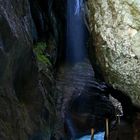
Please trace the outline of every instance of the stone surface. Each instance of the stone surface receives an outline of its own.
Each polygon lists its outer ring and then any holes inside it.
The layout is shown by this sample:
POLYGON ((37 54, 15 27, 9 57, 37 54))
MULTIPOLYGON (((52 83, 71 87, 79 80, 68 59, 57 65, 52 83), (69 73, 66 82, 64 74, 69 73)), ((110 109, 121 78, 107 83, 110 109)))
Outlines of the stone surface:
POLYGON ((114 116, 114 108, 111 103, 105 95, 107 94, 106 92, 106 88, 107 88, 104 82, 101 82, 94 78, 94 72, 91 65, 88 60, 86 60, 82 62, 77 62, 76 64, 70 65, 65 65, 61 66, 56 81, 57 79, 56 86, 58 91, 57 104, 57 111, 58 120, 56 125, 57 131, 56 129, 57 135, 61 139, 64 135, 64 127, 68 137, 68 135, 74 136, 75 135, 82 135, 86 133, 90 132, 90 128, 94 126, 98 130, 102 129, 102 126, 104 126, 104 117, 108 116, 111 120, 114 116))
POLYGON ((93 62, 95 67, 100 69, 103 75, 104 79, 114 87, 114 88, 119 89, 130 96, 134 104, 140 105, 140 48, 140 41, 139 43, 140 37, 140 0, 100 0, 96 1, 88 0, 89 14, 89 19, 91 35, 90 51, 91 59, 93 62))
POLYGON ((30 6, 28 0, 5 0, 7 1, 0 0, 0 140, 18 140, 46 139, 50 139, 52 134, 55 116, 54 103, 53 96, 54 98, 53 87, 53 79, 52 69, 46 65, 42 68, 36 62, 35 56, 32 49, 33 45, 32 38, 32 22, 33 22, 30 11, 30 6))

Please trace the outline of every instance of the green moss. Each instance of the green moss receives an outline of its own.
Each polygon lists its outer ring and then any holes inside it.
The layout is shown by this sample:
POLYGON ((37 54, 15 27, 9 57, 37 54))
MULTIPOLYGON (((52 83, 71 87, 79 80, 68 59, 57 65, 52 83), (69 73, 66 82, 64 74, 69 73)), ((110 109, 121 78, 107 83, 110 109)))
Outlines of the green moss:
POLYGON ((45 52, 47 48, 47 46, 45 42, 40 42, 36 44, 34 48, 34 52, 36 55, 38 63, 39 62, 44 64, 48 64, 51 65, 51 62, 50 61, 45 54, 45 52))

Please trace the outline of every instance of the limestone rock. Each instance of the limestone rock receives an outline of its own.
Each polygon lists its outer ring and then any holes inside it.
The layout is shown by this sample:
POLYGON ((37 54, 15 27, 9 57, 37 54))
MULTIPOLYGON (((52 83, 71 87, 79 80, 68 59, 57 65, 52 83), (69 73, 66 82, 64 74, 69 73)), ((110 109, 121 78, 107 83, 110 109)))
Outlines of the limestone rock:
POLYGON ((90 0, 88 1, 89 13, 89 17, 90 29, 92 37, 92 43, 90 46, 90 52, 92 57, 92 61, 94 61, 95 65, 100 68, 106 81, 111 84, 115 88, 119 89, 131 97, 134 104, 140 105, 140 40, 140 0, 101 0, 96 1, 90 0))

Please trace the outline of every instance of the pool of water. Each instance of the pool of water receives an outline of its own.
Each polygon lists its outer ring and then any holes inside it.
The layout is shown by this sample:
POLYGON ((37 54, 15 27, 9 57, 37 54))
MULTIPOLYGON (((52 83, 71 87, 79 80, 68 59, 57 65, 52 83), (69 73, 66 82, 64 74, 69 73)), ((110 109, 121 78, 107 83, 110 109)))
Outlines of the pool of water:
MULTIPOLYGON (((105 132, 100 132, 94 135, 94 140, 104 140, 105 132)), ((82 137, 75 140, 91 140, 91 135, 86 135, 82 137)))

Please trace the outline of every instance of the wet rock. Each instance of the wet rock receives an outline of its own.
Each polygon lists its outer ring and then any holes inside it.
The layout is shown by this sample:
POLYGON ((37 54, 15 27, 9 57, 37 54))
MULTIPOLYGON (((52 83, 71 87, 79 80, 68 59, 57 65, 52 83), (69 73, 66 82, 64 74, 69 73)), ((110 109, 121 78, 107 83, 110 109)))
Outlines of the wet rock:
POLYGON ((109 101, 107 96, 106 93, 106 87, 104 83, 103 82, 99 82, 98 80, 94 78, 94 72, 91 65, 88 60, 83 61, 85 62, 80 62, 73 65, 64 65, 66 66, 60 68, 60 70, 59 74, 57 78, 57 82, 58 98, 57 102, 58 120, 56 125, 57 129, 57 133, 58 137, 64 137, 64 127, 66 131, 71 131, 66 134, 69 135, 77 135, 89 132, 91 127, 95 126, 95 122, 97 122, 96 125, 97 131, 103 129, 106 116, 107 118, 108 116, 111 120, 114 116, 114 108, 110 101, 109 101), (61 122, 66 122, 64 126, 64 123, 61 122))
POLYGON ((64 52, 65 54, 65 27, 66 23, 65 19, 66 15, 66 10, 65 8, 66 4, 64 0, 53 0, 55 1, 49 0, 29 0, 30 3, 30 7, 33 20, 32 25, 32 33, 33 41, 35 42, 40 41, 38 42, 46 41, 49 48, 47 51, 51 52, 50 56, 53 64, 59 63, 65 55, 64 52))
POLYGON ((134 140, 133 129, 132 125, 124 121, 123 121, 118 125, 117 126, 114 130, 113 129, 110 133, 110 139, 113 140, 124 140, 125 139, 130 140, 134 140))
POLYGON ((74 99, 73 100, 71 104, 69 109, 70 113, 69 115, 72 117, 73 122, 75 126, 81 133, 84 132, 90 132, 90 129, 93 128, 95 129, 95 133, 100 132, 105 130, 105 121, 107 117, 110 121, 115 120, 115 109, 114 107, 107 97, 100 95, 101 91, 99 92, 95 92, 93 89, 92 92, 88 92, 84 94, 84 93, 74 99))
POLYGON ((111 0, 104 0, 106 1, 100 0, 96 1, 88 0, 89 14, 89 20, 91 35, 90 53, 91 59, 96 69, 100 69, 103 76, 106 81, 111 84, 115 88, 119 89, 127 94, 131 97, 134 104, 140 105, 140 99, 139 101, 140 93, 140 50, 139 44, 140 34, 139 30, 140 28, 140 2, 137 0, 117 0, 119 1, 111 0))
MULTIPOLYGON (((6 1, 0 1, 0 139, 5 140, 27 140, 32 137, 38 132, 45 132, 47 134, 46 139, 50 139, 53 128, 55 115, 54 111, 53 88, 53 74, 47 70, 43 73, 39 71, 35 56, 32 49, 33 45, 32 28, 32 22, 33 22, 30 11, 30 6, 28 0, 8 0, 6 1)), ((48 65, 44 65, 49 69, 48 65)))
POLYGON ((139 129, 140 121, 140 113, 137 113, 137 114, 134 119, 133 127, 134 139, 135 140, 139 140, 140 134, 140 127, 139 129))

